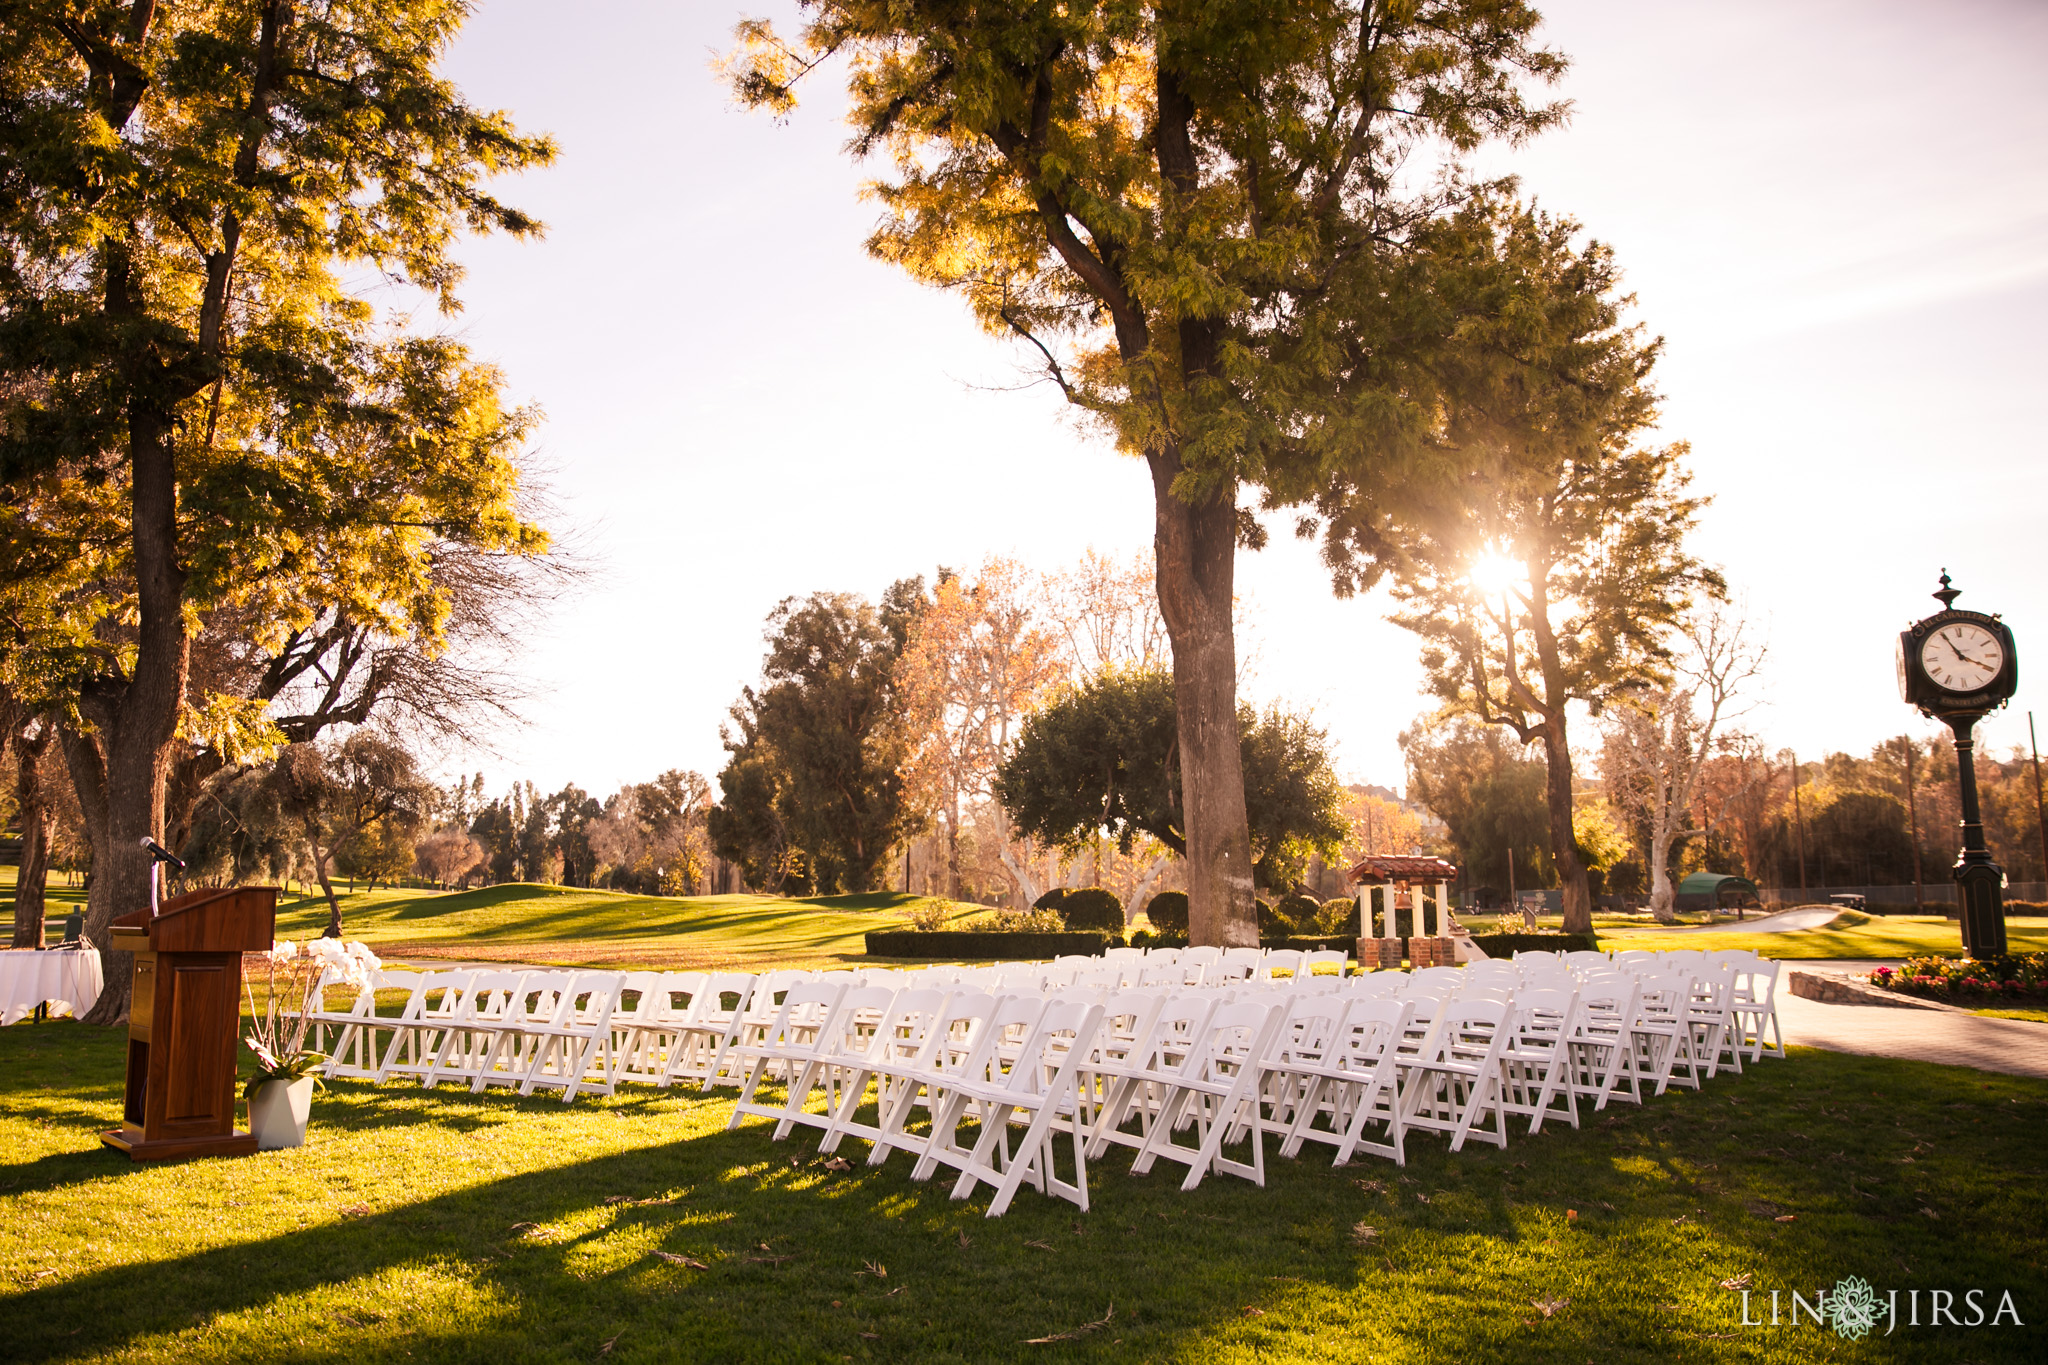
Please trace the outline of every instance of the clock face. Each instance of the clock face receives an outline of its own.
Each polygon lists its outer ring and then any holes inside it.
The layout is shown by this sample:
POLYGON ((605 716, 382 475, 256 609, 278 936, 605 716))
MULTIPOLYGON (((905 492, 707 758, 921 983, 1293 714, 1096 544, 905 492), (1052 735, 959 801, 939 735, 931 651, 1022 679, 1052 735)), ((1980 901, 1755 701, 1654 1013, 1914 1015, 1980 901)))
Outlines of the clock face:
POLYGON ((1921 666, 1928 676, 1944 690, 1960 694, 1981 691, 2001 672, 2005 661, 2001 642, 1995 635, 1979 626, 1964 621, 1941 627, 1923 642, 1920 649, 1921 666))

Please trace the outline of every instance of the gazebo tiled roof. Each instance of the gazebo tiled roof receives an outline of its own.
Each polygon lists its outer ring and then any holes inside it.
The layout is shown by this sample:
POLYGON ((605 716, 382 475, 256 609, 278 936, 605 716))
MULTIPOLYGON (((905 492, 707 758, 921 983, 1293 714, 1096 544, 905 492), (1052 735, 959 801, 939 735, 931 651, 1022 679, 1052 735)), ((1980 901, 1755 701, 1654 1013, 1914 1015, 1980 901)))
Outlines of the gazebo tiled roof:
POLYGON ((1349 874, 1351 880, 1358 883, 1395 881, 1436 882, 1455 880, 1460 872, 1455 865, 1435 856, 1405 855, 1373 855, 1365 858, 1351 868, 1349 874))

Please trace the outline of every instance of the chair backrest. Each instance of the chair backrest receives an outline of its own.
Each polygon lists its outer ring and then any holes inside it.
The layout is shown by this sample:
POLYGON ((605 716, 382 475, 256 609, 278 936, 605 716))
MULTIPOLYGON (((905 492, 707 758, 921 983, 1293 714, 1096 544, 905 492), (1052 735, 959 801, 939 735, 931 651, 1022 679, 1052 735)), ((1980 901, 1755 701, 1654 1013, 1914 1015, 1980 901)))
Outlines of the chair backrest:
POLYGON ((1514 1025, 1517 1034, 1541 1038, 1557 1038, 1570 1028, 1579 993, 1571 987, 1546 986, 1521 989, 1514 997, 1514 1025))
POLYGON ((1315 1064, 1325 1062, 1338 1043, 1342 1021, 1351 1003, 1338 996, 1295 993, 1288 1001, 1285 1013, 1268 1046, 1267 1055, 1270 1064, 1315 1064))
POLYGON ((1382 1059, 1398 1053, 1399 1045, 1408 1030, 1413 1003, 1401 998, 1353 998, 1342 1020, 1334 1059, 1346 1071, 1368 1071, 1379 1065, 1382 1059))
POLYGON ((1559 953, 1549 950, 1517 950, 1513 955, 1513 960, 1518 961, 1526 959, 1547 959, 1553 961, 1559 960, 1559 953))
POLYGON ((468 1021, 510 1020, 519 1017, 528 993, 528 980, 540 974, 528 972, 483 971, 475 973, 467 984, 459 1018, 468 1021))
POLYGON ((1109 960, 1141 959, 1146 956, 1146 950, 1140 947, 1111 947, 1105 950, 1103 957, 1109 960))
POLYGON ((1513 1006, 1499 1001, 1457 999, 1444 1004, 1433 1035, 1433 1054, 1439 1058, 1457 1058, 1469 1060, 1482 1055, 1496 1055, 1504 1047, 1513 1006))
POLYGON ((1321 949, 1307 952, 1303 956, 1299 972, 1300 977, 1304 979, 1309 976, 1315 974, 1318 967, 1333 967, 1337 976, 1343 976, 1349 956, 1343 950, 1329 949, 1321 949))
POLYGON ((1214 1083, 1236 1075, 1244 1066, 1256 1066, 1264 1055, 1272 1027, 1281 1007, 1263 1000, 1245 999, 1219 1005, 1202 1030, 1204 1043, 1199 1055, 1201 1077, 1214 1083))
POLYGON ((1654 959, 1658 956, 1653 950, 1639 949, 1616 950, 1611 956, 1609 962, 1617 967, 1654 959))
POLYGON ((1455 986, 1468 979, 1464 967, 1434 966, 1417 970, 1411 974, 1411 990, 1417 987, 1432 987, 1438 983, 1449 983, 1455 986))
POLYGON ((477 974, 472 970, 431 971, 420 973, 403 1016, 407 1020, 423 1019, 428 1020, 447 1019, 466 1006, 468 982, 477 974))
POLYGON ((1146 951, 1144 955, 1147 962, 1177 963, 1181 961, 1187 949, 1170 948, 1154 948, 1146 951))
POLYGON ((703 972, 665 972, 659 974, 652 988, 657 1002, 653 1019, 669 1023, 683 1023, 694 1018, 704 995, 710 974, 703 972))
POLYGON ((763 973, 753 978, 750 991, 742 1010, 744 1018, 751 1022, 770 1023, 775 1021, 783 999, 791 991, 808 979, 809 973, 790 970, 777 970, 763 973))
POLYGON ((1606 968, 1609 964, 1608 955, 1604 952, 1585 950, 1576 950, 1565 954, 1563 960, 1567 966, 1580 970, 1596 970, 1606 968))
POLYGON ((1224 953, 1222 948, 1212 945, 1202 945, 1179 950, 1178 960, 1183 964, 1196 963, 1207 965, 1222 961, 1224 953))
POLYGON ((869 1056, 881 1061, 908 1064, 925 1055, 933 1042, 933 1030, 942 1016, 952 992, 936 988, 912 988, 896 992, 885 1015, 873 1032, 868 1051, 869 1056))
POLYGON ((1303 954, 1300 950, 1281 949, 1266 953, 1254 960, 1253 980, 1273 980, 1276 972, 1286 972, 1290 978, 1299 976, 1303 954))

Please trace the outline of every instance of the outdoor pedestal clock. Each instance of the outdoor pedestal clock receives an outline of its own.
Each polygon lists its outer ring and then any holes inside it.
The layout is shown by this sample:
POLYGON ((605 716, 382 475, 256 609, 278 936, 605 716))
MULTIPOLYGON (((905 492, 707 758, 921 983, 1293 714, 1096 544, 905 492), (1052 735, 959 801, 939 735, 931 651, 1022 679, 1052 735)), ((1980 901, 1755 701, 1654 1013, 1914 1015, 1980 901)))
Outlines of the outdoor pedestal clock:
POLYGON ((1912 625, 1899 637, 1897 657, 1898 678, 1903 699, 1953 729, 1959 769, 1962 849, 1952 871, 1958 890, 1962 936, 1966 952, 1973 959, 2000 957, 2008 951, 2003 909, 2004 872, 1992 859, 1984 839, 1974 767, 1973 727, 1988 713, 2005 705, 2017 689, 2017 660, 2012 632, 1996 615, 1955 609, 1952 603, 1958 594, 1944 569, 1936 596, 1944 609, 1912 625))

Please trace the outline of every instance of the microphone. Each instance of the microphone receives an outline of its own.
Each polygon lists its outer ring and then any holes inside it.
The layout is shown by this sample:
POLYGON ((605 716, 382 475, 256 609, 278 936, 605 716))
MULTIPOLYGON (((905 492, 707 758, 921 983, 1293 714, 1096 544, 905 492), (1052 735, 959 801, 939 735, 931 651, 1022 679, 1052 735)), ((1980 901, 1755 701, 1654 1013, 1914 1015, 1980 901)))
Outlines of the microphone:
POLYGON ((139 842, 140 846, 148 852, 155 861, 168 865, 179 872, 185 870, 186 863, 161 846, 151 836, 143 836, 139 842))

